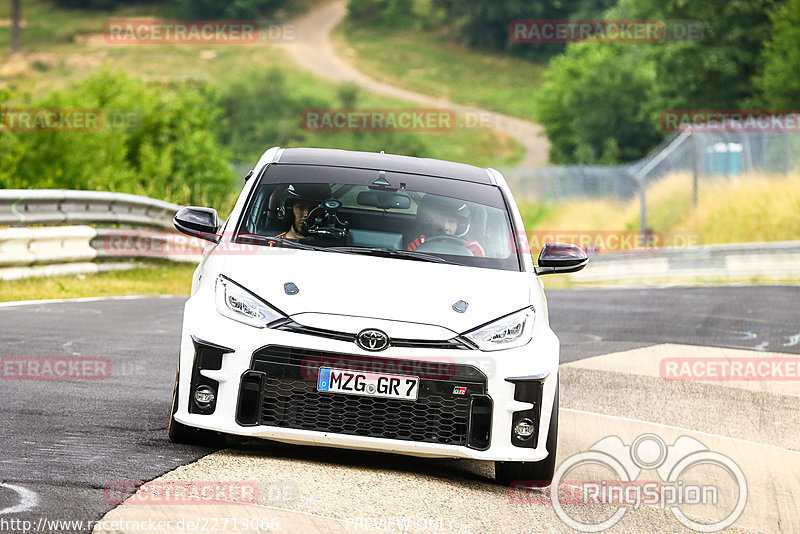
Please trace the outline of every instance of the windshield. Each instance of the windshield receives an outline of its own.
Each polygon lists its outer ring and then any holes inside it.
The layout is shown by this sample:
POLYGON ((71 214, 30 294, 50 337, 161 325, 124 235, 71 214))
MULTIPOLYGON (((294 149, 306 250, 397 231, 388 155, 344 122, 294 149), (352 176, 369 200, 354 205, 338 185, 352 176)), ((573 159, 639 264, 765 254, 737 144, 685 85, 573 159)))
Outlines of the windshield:
POLYGON ((255 186, 239 224, 236 241, 255 239, 255 243, 266 244, 265 238, 275 238, 273 244, 326 250, 332 252, 378 255, 412 260, 433 261, 487 268, 520 271, 520 263, 512 247, 510 221, 500 189, 495 186, 434 177, 371 170, 301 165, 270 165, 255 186))

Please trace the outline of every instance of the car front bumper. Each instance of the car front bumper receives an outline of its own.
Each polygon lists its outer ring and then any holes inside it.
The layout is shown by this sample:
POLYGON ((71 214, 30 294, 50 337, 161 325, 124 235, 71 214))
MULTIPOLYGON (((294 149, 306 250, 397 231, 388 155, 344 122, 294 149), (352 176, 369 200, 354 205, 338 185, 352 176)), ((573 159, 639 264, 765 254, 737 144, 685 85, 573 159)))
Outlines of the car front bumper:
MULTIPOLYGON (((533 340, 523 347, 493 352, 421 347, 391 347, 379 353, 367 353, 351 342, 279 330, 254 328, 220 316, 212 303, 198 293, 186 304, 179 365, 178 404, 175 420, 188 426, 230 434, 290 443, 388 452, 427 457, 471 458, 481 460, 534 462, 543 459, 549 454, 545 447, 557 382, 559 341, 544 320, 535 322, 533 340), (317 368, 313 358, 305 359, 298 374, 290 361, 273 356, 266 366, 257 361, 268 347, 292 348, 292 353, 315 356, 330 354, 334 362, 349 356, 371 362, 386 362, 386 374, 417 374, 419 369, 436 369, 448 376, 421 376, 421 392, 418 401, 377 402, 375 409, 365 408, 371 397, 335 394, 342 397, 338 413, 327 404, 324 417, 315 419, 316 425, 299 419, 298 411, 283 410, 282 426, 265 424, 264 407, 288 402, 286 395, 301 395, 292 398, 314 400, 317 368), (420 428, 411 429, 405 440, 380 437, 394 432, 381 432, 379 427, 402 426, 403 411, 422 409, 414 413, 430 417, 426 424, 437 425, 431 432, 451 429, 456 435, 460 428, 469 433, 473 424, 485 425, 488 442, 467 438, 462 443, 438 442, 436 437, 420 439, 420 428), (280 401, 274 395, 264 404, 263 382, 256 386, 258 373, 283 376, 285 387, 303 389, 298 393, 284 391, 280 401), (536 428, 535 437, 524 446, 512 436, 512 427, 522 417, 532 419, 536 428), (213 409, 203 409, 194 404, 193 391, 200 384, 210 385, 217 393, 213 409), (483 407, 490 405, 490 420, 476 414, 474 407, 483 407), (466 387, 463 395, 456 394, 450 389, 453 385, 466 387), (423 399, 422 385, 437 396, 423 399), (242 422, 245 405, 253 407, 242 422), (460 413, 447 418, 449 407, 460 413), (398 361, 407 362, 407 367, 391 366, 398 361), (427 409, 410 404, 429 402, 427 409), (470 406, 465 416, 463 410, 465 401, 470 406), (360 412, 349 414, 345 412, 352 407, 360 412), (390 369, 413 369, 399 373, 390 369), (347 430, 330 432, 331 427, 347 430)), ((376 321, 363 317, 363 328, 375 327, 376 321)))

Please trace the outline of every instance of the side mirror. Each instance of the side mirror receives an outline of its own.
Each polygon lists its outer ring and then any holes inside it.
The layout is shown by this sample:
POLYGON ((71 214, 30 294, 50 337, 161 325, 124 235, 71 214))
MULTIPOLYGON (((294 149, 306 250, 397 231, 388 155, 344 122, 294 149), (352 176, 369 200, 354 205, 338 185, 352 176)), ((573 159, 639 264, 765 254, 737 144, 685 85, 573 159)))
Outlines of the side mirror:
POLYGON ((584 268, 588 263, 589 259, 587 253, 575 244, 547 242, 543 247, 539 255, 537 264, 535 271, 537 275, 569 273, 576 272, 584 268))
POLYGON ((221 237, 217 232, 219 225, 219 219, 216 210, 211 208, 199 207, 184 207, 178 211, 173 219, 173 223, 176 229, 182 233, 216 243, 220 241, 221 237))

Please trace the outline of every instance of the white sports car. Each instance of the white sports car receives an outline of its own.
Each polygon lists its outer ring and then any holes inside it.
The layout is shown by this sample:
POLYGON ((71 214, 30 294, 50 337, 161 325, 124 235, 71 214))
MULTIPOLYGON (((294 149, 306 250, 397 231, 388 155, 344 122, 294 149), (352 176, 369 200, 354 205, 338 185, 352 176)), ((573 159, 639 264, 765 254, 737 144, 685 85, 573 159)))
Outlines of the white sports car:
POLYGON ((540 274, 578 271, 589 261, 583 250, 572 245, 547 243, 534 266, 518 210, 503 176, 496 170, 443 161, 385 154, 303 148, 267 150, 251 173, 230 217, 221 225, 213 208, 182 208, 173 221, 180 231, 212 242, 194 275, 191 294, 185 306, 180 355, 169 431, 171 441, 200 443, 227 434, 292 443, 390 452, 419 456, 494 460, 497 481, 505 485, 517 480, 540 486, 551 483, 557 440, 559 340, 550 328, 540 274))

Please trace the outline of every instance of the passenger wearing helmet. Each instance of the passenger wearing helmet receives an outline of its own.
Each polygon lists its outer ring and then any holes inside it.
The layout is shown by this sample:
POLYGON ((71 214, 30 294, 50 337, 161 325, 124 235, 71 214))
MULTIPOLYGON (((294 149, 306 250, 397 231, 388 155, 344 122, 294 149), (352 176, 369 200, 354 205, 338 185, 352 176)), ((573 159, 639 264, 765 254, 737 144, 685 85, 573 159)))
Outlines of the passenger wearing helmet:
POLYGON ((288 186, 284 193, 284 198, 281 204, 283 218, 289 221, 291 225, 289 230, 275 236, 283 238, 295 240, 301 239, 306 240, 314 238, 308 232, 305 223, 310 212, 331 196, 330 186, 326 184, 296 184, 288 186))
POLYGON ((486 257, 486 251, 478 241, 467 242, 460 238, 468 231, 469 225, 468 207, 464 202, 454 199, 428 194, 420 202, 415 223, 415 238, 411 239, 407 247, 407 251, 413 251, 425 244, 427 240, 435 237, 444 236, 452 237, 453 240, 461 241, 463 246, 469 250, 475 257, 486 257))

